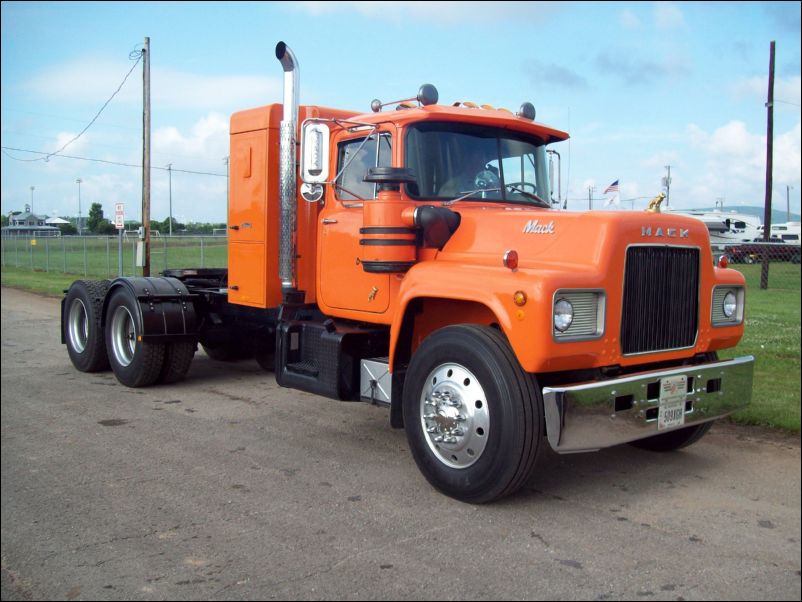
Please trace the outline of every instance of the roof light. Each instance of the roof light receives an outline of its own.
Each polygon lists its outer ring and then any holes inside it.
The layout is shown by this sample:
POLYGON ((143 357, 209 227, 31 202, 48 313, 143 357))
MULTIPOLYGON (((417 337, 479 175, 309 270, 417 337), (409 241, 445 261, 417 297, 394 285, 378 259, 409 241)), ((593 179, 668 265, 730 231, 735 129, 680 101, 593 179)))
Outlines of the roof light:
POLYGON ((521 106, 516 116, 532 121, 534 121, 536 114, 535 108, 532 103, 528 102, 524 102, 521 106))
MULTIPOLYGON (((413 98, 404 99, 383 103, 378 99, 372 100, 370 105, 373 112, 380 112, 384 106, 399 103, 406 103, 412 101, 417 101, 420 105, 425 106, 436 104, 439 98, 439 94, 435 86, 431 84, 423 84, 419 89, 417 96, 413 98)), ((406 106, 400 104, 398 108, 410 108, 415 106, 413 105, 406 106)))

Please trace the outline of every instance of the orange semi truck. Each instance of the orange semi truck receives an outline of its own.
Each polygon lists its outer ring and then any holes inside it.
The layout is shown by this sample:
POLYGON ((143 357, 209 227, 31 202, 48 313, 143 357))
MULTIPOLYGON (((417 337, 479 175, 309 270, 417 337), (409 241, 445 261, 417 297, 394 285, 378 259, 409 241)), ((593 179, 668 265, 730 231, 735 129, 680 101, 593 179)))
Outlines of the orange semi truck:
POLYGON ((214 360, 253 355, 284 386, 343 400, 362 400, 389 407, 391 427, 405 428, 412 455, 427 480, 444 494, 472 503, 489 502, 516 491, 530 475, 539 449, 547 443, 558 453, 591 451, 626 443, 657 451, 677 450, 703 437, 714 421, 750 403, 753 357, 719 361, 716 351, 735 346, 743 334, 745 289, 742 274, 713 259, 706 227, 693 218, 650 212, 569 212, 553 210, 548 145, 567 139, 567 134, 534 121, 534 107, 526 102, 517 113, 469 103, 442 106, 432 85, 423 85, 416 99, 383 104, 375 99, 368 114, 298 104, 298 61, 284 42, 275 47, 285 77, 284 103, 238 112, 231 119, 228 269, 171 269, 158 276, 74 282, 62 300, 62 340, 76 369, 89 372, 111 368, 121 383, 133 387, 183 380, 199 343, 214 360))

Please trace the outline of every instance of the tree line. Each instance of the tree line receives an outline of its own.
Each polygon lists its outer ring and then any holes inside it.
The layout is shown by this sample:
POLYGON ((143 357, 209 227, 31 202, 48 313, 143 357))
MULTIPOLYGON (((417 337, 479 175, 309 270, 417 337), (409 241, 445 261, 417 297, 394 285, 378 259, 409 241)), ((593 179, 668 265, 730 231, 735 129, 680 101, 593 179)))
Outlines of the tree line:
MULTIPOLYGON (((98 235, 117 235, 117 230, 113 222, 104 216, 103 208, 101 203, 95 202, 91 206, 83 228, 83 233, 98 235)), ((209 223, 191 222, 183 223, 172 218, 172 235, 212 235, 215 230, 226 229, 226 223, 209 223)), ((162 234, 170 233, 170 218, 168 217, 163 220, 150 219, 151 231, 157 231, 162 234)), ((62 235, 78 235, 78 230, 75 218, 69 217, 63 217, 72 223, 58 225, 62 235)), ((142 226, 141 222, 126 219, 125 230, 135 230, 142 226)), ((2 226, 8 225, 9 219, 7 215, 2 215, 2 226)))

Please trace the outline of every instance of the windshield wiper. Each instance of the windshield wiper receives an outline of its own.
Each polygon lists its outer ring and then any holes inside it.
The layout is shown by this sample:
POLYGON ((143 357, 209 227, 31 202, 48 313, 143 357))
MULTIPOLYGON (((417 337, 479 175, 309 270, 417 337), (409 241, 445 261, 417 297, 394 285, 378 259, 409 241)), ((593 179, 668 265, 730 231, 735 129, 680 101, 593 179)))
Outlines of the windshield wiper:
MULTIPOLYGON (((454 204, 460 201, 468 198, 472 196, 477 193, 484 192, 501 192, 502 188, 483 188, 481 189, 477 189, 465 192, 466 191, 460 192, 461 196, 443 203, 443 206, 449 206, 454 204)), ((501 199, 497 200, 501 202, 501 199)), ((482 199, 485 200, 490 200, 488 199, 482 199)))
POLYGON ((530 199, 534 201, 541 206, 545 208, 551 208, 551 204, 544 200, 536 194, 528 192, 518 187, 513 184, 507 184, 506 187, 525 196, 530 199))
POLYGON ((534 204, 546 208, 551 208, 551 205, 535 194, 527 192, 511 184, 507 184, 504 188, 496 188, 478 189, 461 193, 461 196, 449 201, 444 201, 443 206, 450 206, 462 200, 467 199, 480 192, 500 192, 507 188, 511 189, 523 195, 535 203, 525 201, 507 198, 503 199, 480 199, 486 202, 497 203, 503 203, 522 204, 529 205, 534 204))

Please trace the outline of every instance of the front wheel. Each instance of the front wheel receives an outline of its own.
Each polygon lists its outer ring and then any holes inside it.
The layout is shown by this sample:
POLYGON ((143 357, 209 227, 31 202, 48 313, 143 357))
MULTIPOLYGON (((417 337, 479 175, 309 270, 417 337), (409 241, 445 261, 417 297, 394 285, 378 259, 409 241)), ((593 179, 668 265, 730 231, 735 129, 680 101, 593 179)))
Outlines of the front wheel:
POLYGON ((445 494, 465 502, 486 503, 511 494, 522 486, 532 471, 540 443, 543 418, 542 400, 533 377, 524 372, 508 343, 501 333, 491 328, 473 325, 459 325, 442 328, 425 339, 413 357, 406 375, 403 398, 404 422, 408 441, 415 461, 429 483, 445 494))

